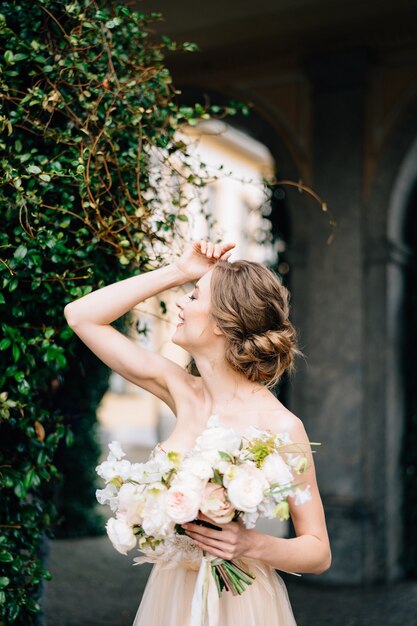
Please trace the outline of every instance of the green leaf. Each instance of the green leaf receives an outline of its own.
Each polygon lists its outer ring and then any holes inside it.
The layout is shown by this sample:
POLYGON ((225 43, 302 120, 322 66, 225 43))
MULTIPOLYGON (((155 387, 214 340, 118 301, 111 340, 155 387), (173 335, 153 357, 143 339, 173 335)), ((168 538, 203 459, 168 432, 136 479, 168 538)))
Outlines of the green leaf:
POLYGON ((1 551, 0 554, 0 562, 12 562, 13 560, 13 556, 10 552, 6 551, 1 551))
POLYGON ((72 447, 74 443, 74 436, 73 431, 69 429, 66 434, 65 440, 66 444, 68 447, 72 447))
MULTIPOLYGON (((5 303, 5 299, 3 294, 0 291, 0 304, 4 304, 5 303)), ((0 348, 1 351, 1 346, 0 348)), ((0 344, 1 345, 1 341, 0 344)))
POLYGON ((6 50, 4 54, 4 58, 7 64, 12 64, 14 56, 12 51, 10 50, 6 50))
MULTIPOLYGON (((19 481, 15 487, 14 490, 14 492, 18 498, 23 499, 26 497, 26 489, 25 489, 23 484, 22 481, 19 481)), ((1 557, 0 559, 1 561, 1 557)))
POLYGON ((221 458, 226 461, 231 462, 233 461, 233 456, 228 453, 223 451, 219 451, 218 453, 221 458))
POLYGON ((40 174, 39 178, 45 182, 50 182, 51 180, 51 178, 49 174, 43 173, 41 174, 40 174))
POLYGON ((12 348, 12 352, 14 361, 18 361, 19 358, 21 353, 19 346, 17 343, 14 343, 12 348))
POLYGON ((27 169, 27 172, 33 174, 39 174, 43 171, 38 166, 34 165, 29 165, 27 169))
POLYGON ((26 490, 29 490, 37 481, 39 484, 39 480, 36 474, 35 468, 31 468, 26 474, 23 480, 23 485, 26 490))
POLYGON ((5 576, 1 576, 0 579, 0 587, 3 588, 10 584, 10 578, 9 578, 5 576))
POLYGON ((7 349, 11 344, 11 339, 9 338, 5 338, 0 341, 0 351, 7 349))
POLYGON ((22 245, 21 245, 15 250, 14 255, 14 257, 21 260, 22 259, 26 256, 27 252, 27 250, 26 246, 22 245))

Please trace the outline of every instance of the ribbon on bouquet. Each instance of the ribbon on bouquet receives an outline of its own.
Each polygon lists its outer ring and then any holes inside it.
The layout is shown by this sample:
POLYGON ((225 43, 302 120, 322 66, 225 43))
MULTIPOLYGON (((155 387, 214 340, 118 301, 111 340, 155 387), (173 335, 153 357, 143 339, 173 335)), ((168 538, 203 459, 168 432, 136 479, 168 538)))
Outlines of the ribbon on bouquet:
POLYGON ((219 597, 216 583, 211 571, 211 566, 217 563, 221 563, 222 559, 206 553, 202 558, 195 585, 192 601, 191 612, 189 626, 218 626, 219 618, 219 597))

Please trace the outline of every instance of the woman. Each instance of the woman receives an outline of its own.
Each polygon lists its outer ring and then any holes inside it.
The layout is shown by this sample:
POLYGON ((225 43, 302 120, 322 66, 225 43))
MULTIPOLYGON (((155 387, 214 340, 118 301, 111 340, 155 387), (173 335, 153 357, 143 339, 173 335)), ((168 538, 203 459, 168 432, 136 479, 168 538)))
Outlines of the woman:
MULTIPOLYGON (((250 425, 276 433, 287 431, 292 441, 309 443, 301 420, 288 410, 268 389, 285 371, 292 369, 294 356, 298 353, 295 330, 288 319, 288 292, 275 275, 263 265, 247 261, 228 262, 234 243, 222 244, 200 241, 192 243, 176 262, 142 275, 135 276, 101 288, 67 305, 64 311, 69 325, 85 344, 114 371, 163 400, 176 416, 175 428, 167 440, 157 445, 152 454, 176 450, 184 453, 191 449, 211 416, 217 413, 223 423, 243 434, 250 425), (177 300, 178 324, 171 340, 186 350, 194 359, 200 376, 194 376, 175 363, 136 344, 109 324, 141 302, 163 291, 196 280, 193 290, 177 300)), ((190 523, 184 525, 187 541, 214 557, 242 559, 256 575, 254 582, 239 597, 223 591, 217 607, 218 615, 209 617, 209 626, 295 626, 295 621, 284 582, 275 569, 290 572, 321 574, 331 566, 331 553, 323 508, 317 484, 312 453, 307 444, 308 469, 302 480, 310 485, 311 500, 296 507, 289 497, 290 512, 296 535, 292 538, 273 537, 252 529, 246 529, 239 520, 215 528, 190 523)), ((191 607, 197 572, 185 559, 171 568, 154 566, 133 626, 188 626, 192 624, 191 607)))

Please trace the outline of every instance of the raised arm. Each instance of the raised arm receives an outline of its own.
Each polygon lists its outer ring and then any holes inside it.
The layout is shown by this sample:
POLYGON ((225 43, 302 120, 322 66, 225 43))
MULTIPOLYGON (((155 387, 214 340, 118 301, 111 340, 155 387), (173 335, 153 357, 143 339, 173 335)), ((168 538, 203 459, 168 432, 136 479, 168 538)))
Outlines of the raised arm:
POLYGON ((177 398, 185 398, 190 391, 193 378, 185 369, 172 361, 139 345, 109 324, 114 321, 148 298, 161 292, 199 278, 203 274, 230 248, 226 246, 217 246, 204 242, 194 242, 175 263, 157 269, 152 271, 125 279, 98 289, 66 305, 64 309, 64 314, 69 325, 77 335, 105 364, 128 380, 149 391, 161 399, 177 414, 177 398))

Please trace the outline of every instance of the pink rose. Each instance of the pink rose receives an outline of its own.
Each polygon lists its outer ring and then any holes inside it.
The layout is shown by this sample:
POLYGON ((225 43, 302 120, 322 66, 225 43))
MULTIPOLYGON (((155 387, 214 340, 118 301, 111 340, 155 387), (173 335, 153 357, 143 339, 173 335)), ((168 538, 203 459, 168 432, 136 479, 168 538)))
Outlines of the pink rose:
POLYGON ((200 501, 200 494, 192 489, 185 482, 185 484, 178 481, 169 488, 167 495, 167 512, 170 518, 179 524, 189 522, 195 519, 198 513, 200 501))
POLYGON ((208 482, 204 490, 200 507, 201 512, 218 524, 225 524, 229 522, 233 519, 235 512, 233 505, 226 499, 226 491, 223 486, 210 482, 208 482))

